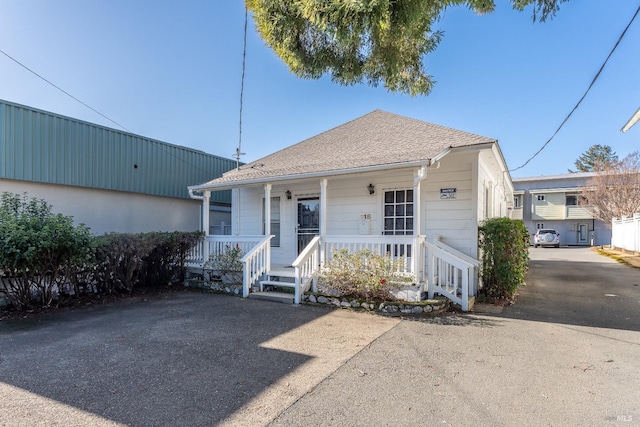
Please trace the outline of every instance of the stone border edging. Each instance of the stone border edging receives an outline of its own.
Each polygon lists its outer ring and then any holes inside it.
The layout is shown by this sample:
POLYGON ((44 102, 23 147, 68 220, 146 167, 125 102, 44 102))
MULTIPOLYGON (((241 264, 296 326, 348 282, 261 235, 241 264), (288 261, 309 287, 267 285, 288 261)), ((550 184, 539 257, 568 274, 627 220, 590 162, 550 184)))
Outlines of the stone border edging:
POLYGON ((437 315, 449 309, 449 301, 445 299, 435 299, 425 300, 418 302, 396 301, 375 302, 371 301, 361 300, 354 298, 338 297, 316 293, 308 292, 303 295, 302 303, 312 305, 318 305, 372 312, 393 316, 413 315, 415 316, 427 314, 430 315, 437 315))

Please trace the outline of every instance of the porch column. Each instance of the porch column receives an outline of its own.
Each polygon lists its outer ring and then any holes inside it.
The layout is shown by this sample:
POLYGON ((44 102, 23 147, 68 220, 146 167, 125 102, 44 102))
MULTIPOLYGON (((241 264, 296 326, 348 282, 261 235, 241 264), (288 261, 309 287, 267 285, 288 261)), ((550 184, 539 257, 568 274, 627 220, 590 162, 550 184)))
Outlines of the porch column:
POLYGON ((271 198, 271 194, 272 184, 265 184, 264 187, 264 214, 264 235, 268 237, 271 233, 270 227, 271 221, 270 215, 271 213, 271 204, 270 200, 271 198))
POLYGON ((414 207, 413 211, 414 237, 414 244, 412 262, 412 270, 417 281, 420 282, 424 280, 424 266, 423 241, 420 236, 426 234, 426 230, 423 231, 421 209, 421 183, 425 178, 426 180, 427 172, 426 164, 414 172, 413 191, 413 201, 414 207))
POLYGON ((320 196, 320 213, 319 211, 320 217, 319 232, 320 236, 326 235, 327 215, 326 216, 327 204, 327 179, 323 178, 320 182, 321 189, 320 196))
POLYGON ((203 191, 203 195, 202 216, 202 226, 204 234, 203 249, 203 262, 207 262, 209 259, 209 243, 207 239, 210 233, 210 199, 211 191, 203 191))
POLYGON ((326 178, 322 178, 320 182, 320 200, 319 213, 320 217, 319 232, 321 239, 320 260, 319 258, 320 265, 324 265, 325 259, 325 254, 323 248, 322 238, 326 235, 327 231, 327 186, 328 182, 326 178))

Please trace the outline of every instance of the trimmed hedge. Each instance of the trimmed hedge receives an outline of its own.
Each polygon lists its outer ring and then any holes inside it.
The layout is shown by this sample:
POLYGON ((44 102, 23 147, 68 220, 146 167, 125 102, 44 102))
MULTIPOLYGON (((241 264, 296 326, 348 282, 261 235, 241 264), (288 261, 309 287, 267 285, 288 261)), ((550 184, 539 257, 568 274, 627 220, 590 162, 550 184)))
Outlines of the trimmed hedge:
POLYGON ((489 302, 512 299, 519 286, 523 285, 528 266, 529 233, 524 224, 521 220, 514 220, 506 218, 491 218, 483 222, 479 229, 479 242, 482 253, 482 261, 481 274, 483 285, 480 293, 489 302))
POLYGON ((0 197, 0 299, 7 298, 11 307, 18 310, 50 306, 61 295, 67 297, 85 295, 108 294, 119 292, 132 292, 135 287, 154 287, 184 281, 186 257, 191 249, 203 239, 202 232, 158 232, 137 234, 111 233, 96 237, 91 234, 89 228, 82 224, 74 226, 72 217, 52 213, 52 206, 43 200, 6 192, 0 197))

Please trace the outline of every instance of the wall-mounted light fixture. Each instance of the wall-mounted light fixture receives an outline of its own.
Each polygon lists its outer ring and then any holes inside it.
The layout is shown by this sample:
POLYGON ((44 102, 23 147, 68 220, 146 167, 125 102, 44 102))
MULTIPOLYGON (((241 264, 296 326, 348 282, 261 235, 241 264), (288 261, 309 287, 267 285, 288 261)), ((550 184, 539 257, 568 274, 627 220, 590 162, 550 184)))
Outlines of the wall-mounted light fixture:
POLYGON ((285 192, 287 200, 291 200, 292 196, 292 194, 290 190, 288 190, 285 192))
POLYGON ((367 187, 368 190, 370 195, 374 194, 375 193, 375 189, 374 185, 370 183, 367 187))

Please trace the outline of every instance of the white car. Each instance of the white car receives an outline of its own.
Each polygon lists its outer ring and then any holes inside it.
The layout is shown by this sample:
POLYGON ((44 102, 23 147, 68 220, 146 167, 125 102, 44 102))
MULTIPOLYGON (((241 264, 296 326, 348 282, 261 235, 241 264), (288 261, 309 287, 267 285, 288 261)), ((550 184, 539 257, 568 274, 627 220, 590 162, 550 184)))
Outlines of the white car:
POLYGON ((559 235, 556 230, 552 229, 538 229, 534 237, 534 247, 536 248, 539 246, 553 246, 559 248, 560 244, 559 235))

